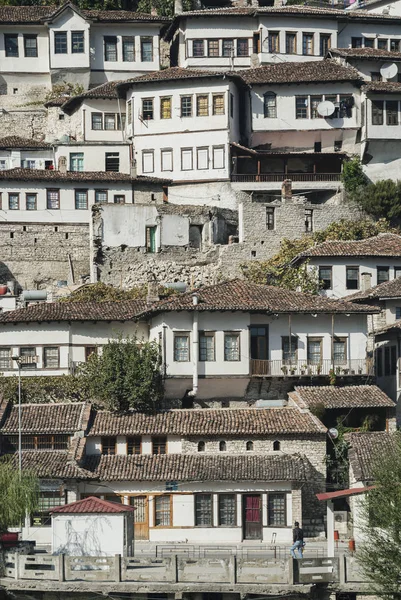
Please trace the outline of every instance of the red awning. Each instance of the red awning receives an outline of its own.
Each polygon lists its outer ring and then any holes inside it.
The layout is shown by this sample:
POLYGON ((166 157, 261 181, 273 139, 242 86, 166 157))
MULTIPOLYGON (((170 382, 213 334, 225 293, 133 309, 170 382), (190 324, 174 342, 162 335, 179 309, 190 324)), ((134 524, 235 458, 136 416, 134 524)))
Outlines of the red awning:
POLYGON ((367 492, 377 487, 373 485, 369 486, 360 488, 351 488, 343 490, 339 490, 334 492, 328 492, 316 494, 317 499, 321 501, 325 501, 334 499, 339 498, 352 496, 362 494, 367 492))

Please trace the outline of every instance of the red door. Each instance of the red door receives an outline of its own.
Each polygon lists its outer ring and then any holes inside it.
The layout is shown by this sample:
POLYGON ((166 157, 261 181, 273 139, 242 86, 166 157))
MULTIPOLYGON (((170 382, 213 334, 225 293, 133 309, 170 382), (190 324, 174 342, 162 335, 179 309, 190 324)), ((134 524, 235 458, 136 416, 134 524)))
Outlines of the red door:
POLYGON ((243 496, 243 535, 244 539, 262 539, 262 520, 261 499, 261 495, 249 494, 243 496))

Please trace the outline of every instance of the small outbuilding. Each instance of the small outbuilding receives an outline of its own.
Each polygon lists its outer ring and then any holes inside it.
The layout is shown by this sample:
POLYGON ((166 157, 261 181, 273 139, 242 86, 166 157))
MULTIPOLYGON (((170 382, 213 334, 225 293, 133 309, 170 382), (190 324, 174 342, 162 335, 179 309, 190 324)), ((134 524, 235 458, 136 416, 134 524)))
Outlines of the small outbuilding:
POLYGON ((51 511, 52 521, 52 554, 65 554, 75 556, 113 556, 117 554, 124 556, 132 556, 133 552, 134 521, 133 516, 134 507, 104 500, 93 496, 55 508, 51 511))

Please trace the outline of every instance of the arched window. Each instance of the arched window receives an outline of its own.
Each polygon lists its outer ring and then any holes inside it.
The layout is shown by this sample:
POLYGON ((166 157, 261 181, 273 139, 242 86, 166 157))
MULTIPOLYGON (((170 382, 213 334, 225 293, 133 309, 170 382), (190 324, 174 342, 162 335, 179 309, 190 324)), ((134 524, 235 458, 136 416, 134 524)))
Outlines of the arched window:
POLYGON ((224 441, 220 441, 219 446, 219 451, 226 451, 226 442, 224 441))
POLYGON ((205 442, 203 441, 199 441, 198 446, 198 452, 204 452, 205 450, 205 442))
POLYGON ((252 441, 248 441, 246 444, 246 451, 253 451, 253 443, 252 441))
POLYGON ((273 92, 266 92, 264 95, 264 117, 267 118, 276 118, 277 116, 277 111, 276 94, 273 92))
POLYGON ((273 450, 276 451, 280 451, 280 442, 277 440, 273 442, 273 450))

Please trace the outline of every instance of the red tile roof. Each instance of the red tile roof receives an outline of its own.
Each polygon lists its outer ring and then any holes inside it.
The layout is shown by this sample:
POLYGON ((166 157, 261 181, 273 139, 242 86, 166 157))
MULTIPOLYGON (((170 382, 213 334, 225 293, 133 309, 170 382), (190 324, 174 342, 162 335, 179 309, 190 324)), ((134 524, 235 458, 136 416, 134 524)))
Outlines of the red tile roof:
POLYGON ((374 481, 374 475, 375 467, 381 456, 390 452, 396 448, 391 433, 383 432, 355 432, 346 434, 345 438, 349 445, 348 455, 351 467, 356 481, 374 481))
POLYGON ((34 169, 15 168, 7 170, 0 170, 0 180, 13 181, 31 181, 60 182, 72 183, 79 182, 126 182, 127 184, 144 183, 158 183, 162 184, 170 181, 159 178, 143 176, 132 177, 128 174, 118 172, 90 171, 81 172, 67 171, 66 173, 56 170, 34 169))
POLYGON ((334 256, 355 257, 368 257, 372 256, 383 257, 401 257, 401 236, 396 234, 388 233, 383 233, 373 237, 361 240, 329 240, 315 246, 299 254, 293 261, 293 264, 304 258, 313 257, 330 257, 334 256))
POLYGON ((315 82, 346 82, 353 81, 357 82, 362 81, 361 75, 353 67, 340 65, 337 61, 327 59, 323 60, 306 62, 282 62, 237 72, 248 85, 263 84, 283 84, 315 82))
POLYGON ((123 82, 117 81, 111 81, 90 89, 83 93, 69 98, 65 98, 64 102, 62 103, 63 111, 70 115, 87 99, 107 99, 116 100, 118 99, 117 86, 123 82))
POLYGON ((348 408, 375 408, 384 407, 395 408, 395 404, 381 389, 374 385, 356 385, 352 386, 337 387, 335 386, 301 386, 295 387, 295 391, 291 393, 291 397, 299 401, 301 406, 303 405, 309 408, 321 404, 327 409, 348 408))
POLYGON ((51 509, 50 512, 57 514, 114 514, 120 514, 128 512, 133 512, 135 508, 128 505, 124 505, 114 502, 103 500, 96 497, 92 496, 84 499, 51 509))
POLYGON ((326 433, 326 428, 322 426, 318 420, 308 413, 301 413, 297 408, 279 407, 281 408, 261 409, 246 408, 242 409, 179 409, 152 415, 146 415, 142 413, 117 414, 106 411, 96 412, 89 436, 146 435, 165 434, 186 436, 219 435, 257 436, 278 434, 283 435, 290 435, 303 433, 314 434, 326 433))
POLYGON ((401 82, 390 82, 386 81, 386 82, 375 81, 373 82, 368 82, 363 85, 361 89, 367 93, 396 93, 401 94, 401 82))
POLYGON ((370 48, 365 47, 363 48, 336 48, 330 49, 329 54, 333 56, 338 56, 346 58, 350 58, 372 60, 379 60, 390 59, 393 61, 401 61, 401 53, 399 52, 389 51, 384 49, 370 48))
POLYGON ((43 141, 38 141, 33 139, 20 137, 21 136, 8 136, 6 137, 0 138, 0 149, 23 149, 27 148, 32 149, 51 149, 52 145, 43 141))
POLYGON ((373 287, 365 291, 361 291, 346 297, 348 301, 361 301, 380 300, 396 298, 401 298, 401 276, 373 287))
MULTIPOLYGON (((68 451, 56 450, 23 450, 22 455, 22 468, 33 472, 38 478, 47 479, 89 479, 93 478, 93 474, 79 467, 68 451)), ((18 453, 15 453, 12 458, 13 464, 18 465, 18 453)))
MULTIPOLYGON (((51 19, 54 14, 60 12, 60 8, 54 6, 0 6, 0 21, 4 24, 45 23, 46 20, 51 19)), ((169 18, 148 14, 129 11, 79 10, 79 13, 87 19, 100 22, 128 22, 132 21, 141 22, 170 22, 169 18)))
MULTIPOLYGON (((23 434, 71 434, 86 429, 88 416, 85 411, 86 407, 86 403, 81 402, 77 403, 29 404, 22 404, 21 409, 21 427, 23 434)), ((0 433, 5 434, 13 434, 18 433, 18 405, 13 405, 7 413, 0 429, 0 433)))

